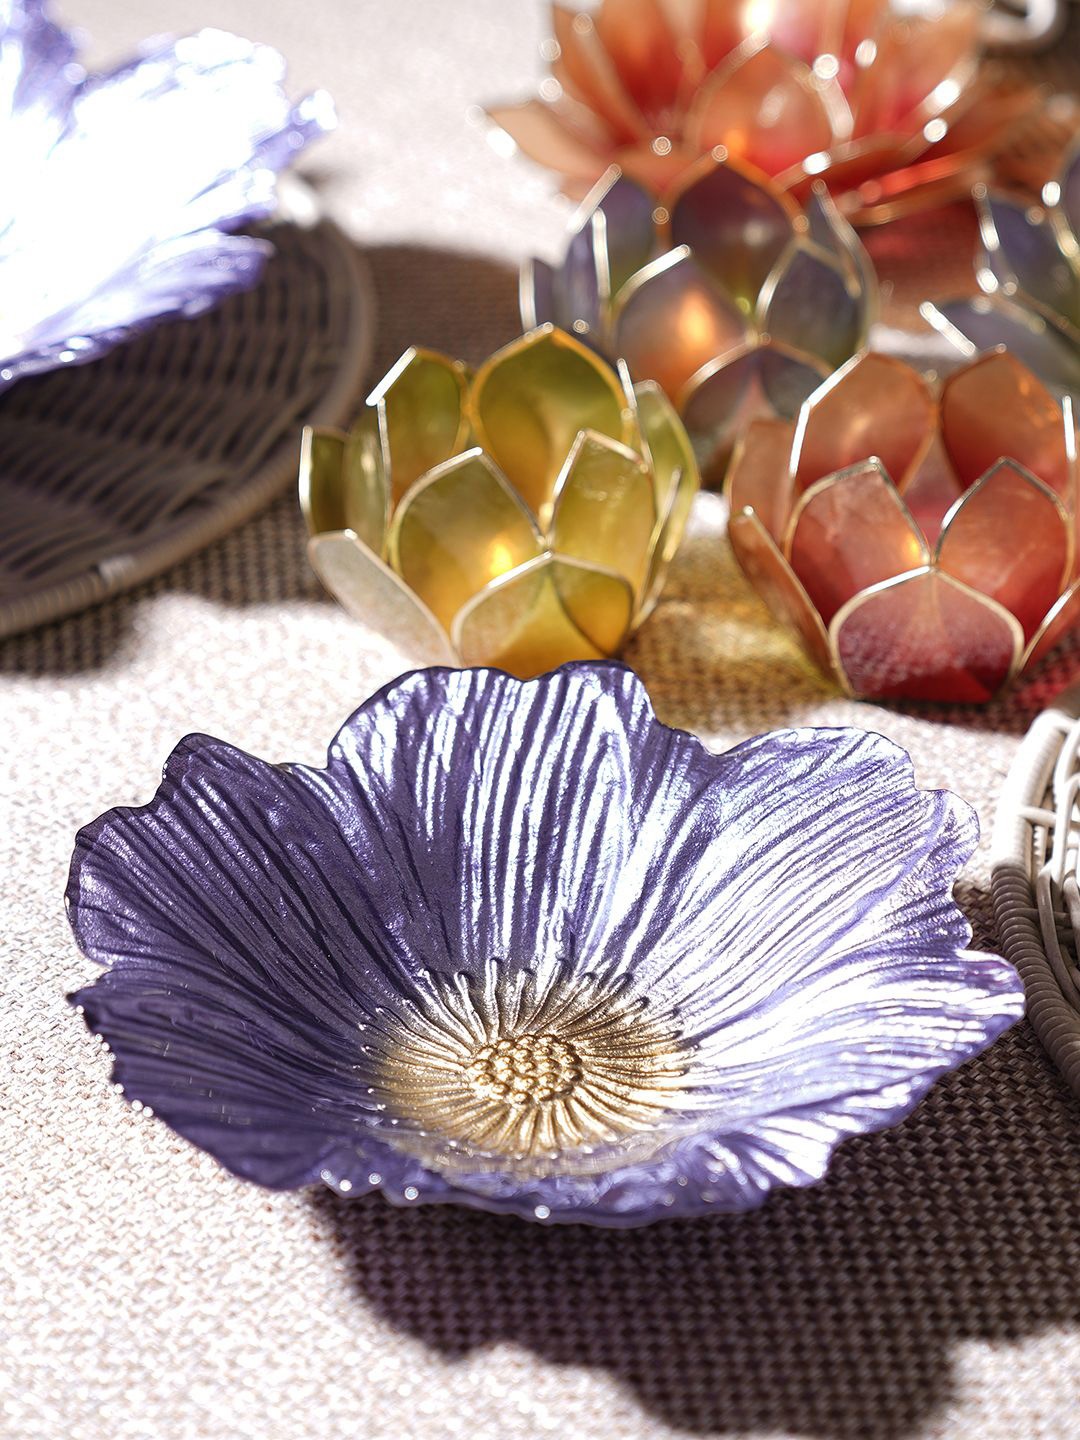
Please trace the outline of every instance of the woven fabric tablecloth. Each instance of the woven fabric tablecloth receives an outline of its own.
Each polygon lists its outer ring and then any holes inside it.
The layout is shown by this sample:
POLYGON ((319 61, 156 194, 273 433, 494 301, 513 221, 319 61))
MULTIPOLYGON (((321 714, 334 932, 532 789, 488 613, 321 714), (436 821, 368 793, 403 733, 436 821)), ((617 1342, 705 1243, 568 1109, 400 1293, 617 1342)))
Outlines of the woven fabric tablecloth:
MULTIPOLYGON (((320 1440, 344 1434, 371 1440, 507 1440, 551 1434, 633 1440, 667 1436, 1003 1438, 1080 1436, 1080 1113, 1025 1024, 945 1082, 896 1130, 845 1144, 820 1188, 778 1195, 752 1217, 669 1223, 627 1234, 543 1227, 446 1208, 394 1211, 377 1196, 350 1205, 325 1194, 270 1195, 238 1181, 109 1090, 108 1065, 62 997, 93 974, 69 936, 61 899, 74 831, 106 807, 148 799, 168 751, 186 731, 205 730, 271 758, 318 762, 338 722, 402 662, 320 594, 304 560, 301 520, 289 496, 252 523, 144 590, 0 647, 3 760, 0 1012, 3 1208, 0 1248, 0 1437, 78 1440, 320 1440)), ((287 53, 297 89, 323 83, 338 97, 343 127, 310 161, 328 207, 369 254, 380 294, 379 372, 412 341, 449 349, 474 362, 516 332, 514 264, 528 248, 553 249, 564 217, 540 171, 496 156, 463 115, 471 101, 524 91, 537 72, 542 7, 518 1, 323 0, 312 6, 253 0, 74 0, 63 8, 113 54, 148 32, 218 23, 268 40, 287 53)), ((985 844, 1000 784, 1031 716, 1080 670, 1080 650, 1060 652, 1025 689, 983 712, 885 709, 841 700, 815 676, 739 577, 722 537, 720 502, 704 496, 661 605, 629 650, 664 721, 694 729, 716 748, 777 724, 853 724, 880 730, 911 750, 922 785, 953 787, 979 808, 985 841, 957 888, 981 946, 994 946, 985 844)))

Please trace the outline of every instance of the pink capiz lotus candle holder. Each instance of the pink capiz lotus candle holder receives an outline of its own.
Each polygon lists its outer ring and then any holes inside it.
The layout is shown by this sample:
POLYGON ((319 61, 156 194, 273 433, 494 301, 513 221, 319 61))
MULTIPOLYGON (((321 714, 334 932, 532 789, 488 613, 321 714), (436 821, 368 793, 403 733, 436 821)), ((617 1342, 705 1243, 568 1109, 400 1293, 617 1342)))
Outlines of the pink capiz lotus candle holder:
POLYGON ((1004 88, 980 61, 980 29, 985 7, 976 0, 951 0, 915 7, 892 0, 605 0, 591 13, 553 5, 553 34, 542 50, 552 69, 533 100, 491 108, 489 115, 526 154, 560 173, 567 192, 581 197, 612 163, 646 187, 661 192, 699 158, 718 145, 775 178, 782 188, 798 189, 823 176, 842 209, 858 223, 876 223, 926 203, 966 192, 983 163, 1003 147, 1033 103, 1031 87, 1004 88))
POLYGON ((1012 355, 998 351, 950 374, 938 390, 913 368, 874 352, 844 366, 809 398, 796 421, 754 420, 729 472, 730 538, 740 565, 777 617, 792 625, 815 664, 849 693, 869 698, 984 703, 1020 672, 1030 669, 1080 621, 1080 576, 1077 564, 1078 475, 1075 426, 1070 402, 1062 404, 1012 355))

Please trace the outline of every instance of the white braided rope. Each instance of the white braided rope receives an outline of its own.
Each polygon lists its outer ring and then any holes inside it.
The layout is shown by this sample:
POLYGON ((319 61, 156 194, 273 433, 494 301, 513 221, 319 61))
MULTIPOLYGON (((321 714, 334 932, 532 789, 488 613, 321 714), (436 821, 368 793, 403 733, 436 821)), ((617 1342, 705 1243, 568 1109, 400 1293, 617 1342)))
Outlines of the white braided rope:
POLYGON ((992 843, 992 894, 1002 948, 1023 977, 1028 1015, 1039 1037, 1075 1091, 1080 1094, 1080 796, 1080 686, 1066 692, 1031 725, 1008 775, 997 808, 992 843))

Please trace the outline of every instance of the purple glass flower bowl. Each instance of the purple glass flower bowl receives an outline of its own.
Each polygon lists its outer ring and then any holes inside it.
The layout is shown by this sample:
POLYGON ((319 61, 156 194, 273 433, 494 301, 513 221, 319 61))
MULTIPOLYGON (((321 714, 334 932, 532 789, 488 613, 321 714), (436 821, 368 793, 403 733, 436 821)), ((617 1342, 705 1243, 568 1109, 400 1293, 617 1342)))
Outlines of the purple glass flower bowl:
POLYGON ((70 998, 113 1052, 118 1086, 236 1174, 276 1189, 322 1182, 351 1197, 379 1187, 393 1202, 451 1201, 536 1219, 618 1225, 758 1206, 773 1187, 818 1181, 838 1141, 898 1121, 940 1075, 985 1047, 1023 1011, 1019 977, 1001 958, 967 950, 971 930, 950 897, 953 878, 977 839, 974 813, 951 793, 917 790, 908 756, 881 736, 852 729, 792 729, 755 738, 720 756, 656 720, 641 682, 621 665, 581 662, 524 683, 495 670, 423 670, 401 678, 360 707, 333 740, 325 769, 268 764, 207 736, 188 737, 171 755, 156 797, 144 808, 112 810, 79 833, 66 902, 79 946, 107 971, 70 998))
POLYGON ((274 50, 210 28, 182 39, 153 41, 137 58, 101 75, 88 75, 78 61, 74 37, 51 21, 45 0, 0 0, 0 391, 24 375, 94 359, 133 333, 167 316, 194 315, 258 280, 272 247, 262 239, 225 233, 269 216, 276 206, 276 178, 306 144, 335 124, 330 97, 318 91, 292 106, 282 88, 284 61, 274 50))

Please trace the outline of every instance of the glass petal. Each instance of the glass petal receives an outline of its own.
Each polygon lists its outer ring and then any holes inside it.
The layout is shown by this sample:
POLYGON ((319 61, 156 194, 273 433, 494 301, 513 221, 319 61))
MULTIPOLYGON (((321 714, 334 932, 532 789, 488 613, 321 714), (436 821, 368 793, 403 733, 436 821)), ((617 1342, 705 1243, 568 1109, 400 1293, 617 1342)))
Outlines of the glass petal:
POLYGON ((801 584, 769 533, 753 511, 746 510, 732 514, 729 524, 729 537, 740 566, 775 618, 795 629, 809 655, 826 675, 833 677, 835 673, 824 626, 801 584))
POLYGON ((757 350, 759 378, 763 396, 771 412, 783 418, 796 418, 809 395, 813 377, 819 381, 826 373, 826 367, 809 354, 789 353, 783 346, 771 342, 759 346, 757 350))
MULTIPOLYGON (((835 195, 844 197, 848 215, 853 224, 878 223, 880 218, 892 218, 890 184, 897 184, 902 193, 908 184, 909 167, 903 168, 912 141, 903 137, 874 135, 857 141, 845 141, 827 153, 820 151, 816 157, 815 175, 835 195)), ((800 197, 812 190, 812 184, 801 163, 776 178, 800 197)))
POLYGON ((903 122, 920 110, 920 120, 929 120, 955 99, 958 88, 977 55, 979 6, 961 4, 948 6, 929 16, 907 14, 892 19, 878 34, 872 63, 859 68, 853 102, 857 136, 905 128, 903 122), (955 86, 944 84, 951 79, 958 80, 955 86))
POLYGON ((654 217, 656 202, 650 194, 633 180, 621 175, 611 182, 599 202, 599 209, 603 217, 607 264, 608 295, 616 295, 628 279, 652 259, 657 248, 657 231, 654 217))
POLYGON ((455 665, 459 663, 446 634, 427 609, 391 569, 353 535, 340 532, 330 532, 312 537, 308 547, 310 562, 324 584, 346 611, 370 629, 382 635, 398 651, 418 666, 455 665))
POLYGON ((841 233, 835 227, 842 220, 825 183, 819 182, 810 188, 803 208, 807 219, 810 238, 824 249, 828 250, 839 258, 848 253, 846 244, 841 241, 841 233))
POLYGON ((1063 166, 1059 182, 1061 212, 1073 234, 1080 239, 1080 146, 1076 146, 1063 166))
POLYGON ((844 85, 850 81, 854 55, 862 41, 878 35, 891 10, 891 0, 762 0, 761 0, 755 0, 754 4, 743 8, 751 13, 757 29, 766 33, 772 44, 801 59, 809 66, 820 55, 830 55, 840 62, 840 73, 844 85))
POLYGON ((840 7, 820 0, 754 0, 741 6, 745 24, 750 31, 765 37, 780 50, 809 64, 821 53, 832 16, 840 7))
POLYGON ((752 53, 733 69, 725 67, 699 89, 686 121, 687 134, 702 154, 716 146, 724 146, 730 154, 749 161, 769 175, 776 175, 801 161, 807 154, 828 150, 835 136, 825 104, 810 82, 810 72, 784 59, 768 45, 752 53))
POLYGON ((1023 645, 1019 624, 998 607, 946 575, 925 571, 862 594, 839 611, 830 628, 843 669, 855 693, 870 698, 981 704, 992 697, 1008 677, 1023 645))
POLYGON ((702 56, 706 70, 711 71, 721 64, 746 38, 747 32, 740 9, 732 4, 730 0, 702 0, 701 37, 702 56))
POLYGON ((1080 628, 1080 581, 1076 581, 1057 602, 1045 618, 1030 643, 1023 662, 1024 673, 1038 665, 1061 641, 1080 628))
POLYGON ((555 591, 566 615, 581 633, 603 656, 616 654, 624 642, 633 622, 634 594, 623 577, 566 557, 552 556, 550 565, 555 591))
POLYGON ((647 574, 651 539, 657 522, 652 475, 638 454, 604 437, 583 431, 575 441, 558 484, 551 528, 551 547, 558 554, 594 564, 624 576, 631 583, 635 596, 640 594, 647 574))
POLYGON ((615 139, 622 144, 639 136, 645 131, 645 123, 639 109, 630 98, 618 74, 611 56, 599 38, 591 16, 582 12, 575 12, 555 3, 552 8, 553 29, 560 53, 552 65, 552 73, 569 92, 585 102, 605 121, 615 139))
POLYGON ((837 54, 842 61, 853 62, 864 40, 876 37, 893 16, 894 0, 844 0, 838 9, 846 12, 842 19, 842 36, 837 54))
POLYGON ((572 660, 601 658, 617 652, 628 632, 633 612, 633 596, 629 585, 623 578, 549 555, 506 576, 476 596, 458 615, 453 634, 463 665, 488 665, 528 679, 572 660))
POLYGON ((878 465, 869 463, 821 481, 803 496, 791 520, 791 538, 786 546, 792 567, 826 626, 840 607, 861 590, 926 564, 929 558, 924 539, 897 493, 878 465))
POLYGON ((644 594, 635 623, 640 624, 654 608, 662 589, 667 570, 682 540, 694 498, 700 487, 699 471, 689 437, 681 421, 665 395, 654 382, 644 382, 634 388, 644 441, 649 451, 658 519, 644 594))
POLYGON ((967 357, 1003 345, 1046 384, 1080 397, 1080 348, 1044 317, 999 295, 993 295, 922 305, 922 315, 967 357))
POLYGON ((935 544, 946 516, 962 493, 962 488, 947 456, 939 429, 935 429, 928 445, 915 464, 913 471, 901 490, 905 504, 930 545, 935 544))
POLYGON ((299 474, 299 499, 309 535, 329 530, 347 529, 344 510, 343 477, 345 437, 341 432, 305 427, 302 435, 299 474))
POLYGON ((981 244, 976 264, 976 276, 981 287, 987 293, 993 293, 1002 287, 1016 288, 1016 278, 1008 261, 1004 254, 985 195, 980 196, 977 191, 976 196, 979 218, 979 232, 981 244))
POLYGON ((543 541, 527 509, 483 452, 475 448, 437 468, 407 495, 393 518, 388 545, 390 564, 449 632, 456 614, 468 600, 492 580, 543 553, 543 541))
POLYGON ((612 157, 613 162, 618 165, 624 174, 653 194, 663 197, 699 159, 699 152, 677 142, 670 146, 653 143, 621 148, 612 157))
POLYGON ((729 164, 707 161, 702 175, 683 188, 671 208, 671 234, 675 245, 689 245, 696 261, 737 304, 744 315, 752 315, 759 291, 795 234, 790 203, 729 164))
POLYGON ((556 313, 554 268, 537 257, 529 257, 523 263, 519 279, 519 307, 523 328, 529 330, 544 324, 563 324, 563 318, 556 313))
POLYGON ((379 409, 385 457, 388 457, 394 504, 422 474, 454 455, 466 441, 467 429, 462 411, 466 381, 463 365, 435 352, 409 348, 368 398, 368 404, 379 409))
POLYGON ((684 384, 708 361, 742 343, 748 332, 746 319, 685 250, 676 250, 645 268, 617 298, 614 322, 615 347, 637 379, 654 379, 675 399, 684 384))
POLYGON ((669 567, 682 541, 694 499, 699 488, 696 467, 678 472, 678 485, 669 493, 666 509, 662 510, 653 545, 644 595, 634 622, 635 628, 647 618, 659 599, 669 567))
POLYGON ((682 406, 683 418, 692 436, 706 483, 716 484, 723 478, 736 442, 752 418, 794 417, 808 397, 819 388, 827 368, 813 369, 812 357, 795 357, 769 344, 751 349, 697 377, 682 406))
POLYGON ((695 491, 698 486, 697 462, 686 429, 668 398, 655 382, 645 381, 633 387, 642 434, 651 461, 658 513, 664 512, 676 488, 689 481, 695 491))
POLYGON ((1071 470, 1061 408, 1036 377, 1007 352, 985 356, 951 375, 943 386, 940 403, 942 438, 961 485, 970 487, 1001 458, 1013 459, 1062 496, 1070 495, 1071 470))
POLYGON ((1001 603, 1019 620, 1026 637, 1031 639, 1058 598, 1067 579, 1072 559, 1068 520, 1060 501, 1049 491, 1007 461, 994 468, 964 496, 949 519, 939 541, 937 556, 941 569, 1001 603))
POLYGON ((760 299, 762 311, 758 326, 774 340, 816 355, 834 369, 849 359, 865 338, 865 304, 853 280, 821 252, 798 245, 763 289, 760 299))
POLYGON ((594 18, 598 35, 609 55, 629 95, 644 114, 650 117, 662 115, 671 107, 680 90, 683 74, 683 62, 660 0, 605 0, 594 18))
POLYGON ((999 280, 1016 282, 1021 290, 1038 302, 1063 315, 1074 325, 1080 325, 1080 273, 1073 269, 1060 248, 1055 231, 1041 207, 1015 203, 1002 196, 989 195, 981 202, 983 239, 988 251, 988 259, 999 280))
POLYGON ((597 252, 597 245, 604 246, 602 220, 596 225, 594 214, 570 238, 562 263, 556 269, 554 279, 555 318, 562 327, 581 334, 584 330, 598 335, 601 330, 601 303, 600 266, 603 262, 597 252))
POLYGON ((753 509, 774 541, 781 545, 786 533, 791 510, 793 486, 789 470, 794 424, 783 420, 755 419, 749 425, 733 457, 727 481, 727 490, 730 512, 734 514, 746 508, 753 509))
POLYGON ((581 430, 593 430, 614 439, 626 441, 628 426, 624 413, 625 400, 615 372, 575 339, 561 331, 544 327, 508 345, 491 357, 478 371, 467 400, 467 412, 479 441, 542 523, 547 524, 554 486, 574 439, 581 430))
POLYGON ((901 487, 913 461, 927 442, 935 419, 935 404, 929 388, 917 371, 900 361, 873 352, 854 361, 819 388, 802 412, 795 443, 797 488, 804 489, 818 479, 872 457, 879 458, 890 478, 901 487))
POLYGON ((584 185, 591 185, 608 163, 602 145, 587 140, 573 129, 555 107, 539 99, 532 99, 520 105, 494 107, 486 111, 491 121, 506 133, 528 157, 584 185))
MULTIPOLYGON (((1020 84, 1002 87, 992 66, 984 65, 974 72, 970 69, 959 98, 940 114, 949 128, 928 150, 930 172, 961 174, 966 169, 973 182, 986 172, 986 166, 979 163, 988 155, 999 154, 1011 131, 1043 106, 1045 95, 1037 86, 1020 84)), ((1037 161, 1025 166, 1023 157, 1018 154, 1016 160, 1002 167, 1019 177, 1037 161)), ((1026 188, 1034 190, 1041 181, 1032 177, 1026 188)), ((1059 128, 1051 121, 1048 129, 1052 132, 1059 128)), ((1045 136, 1035 148, 1035 154, 1045 142, 1045 136)))
POLYGON ((344 527, 353 530, 376 554, 383 555, 391 506, 390 487, 385 465, 385 457, 378 412, 368 407, 360 416, 345 440, 343 463, 343 491, 344 527))
POLYGON ((813 183, 804 205, 811 239, 838 259, 847 272, 853 276, 862 292, 866 309, 865 324, 869 324, 877 305, 877 282, 871 259, 852 227, 839 211, 825 183, 819 180, 813 183))

